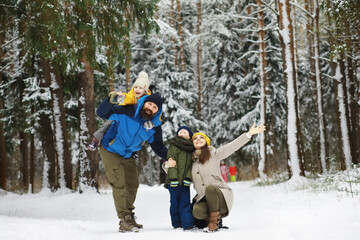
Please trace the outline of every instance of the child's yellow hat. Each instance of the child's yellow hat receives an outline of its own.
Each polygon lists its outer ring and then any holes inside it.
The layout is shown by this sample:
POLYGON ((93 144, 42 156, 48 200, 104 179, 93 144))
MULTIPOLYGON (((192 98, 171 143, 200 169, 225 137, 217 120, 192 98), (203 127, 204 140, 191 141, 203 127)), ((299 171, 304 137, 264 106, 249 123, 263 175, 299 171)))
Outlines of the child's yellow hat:
POLYGON ((192 138, 193 140, 196 135, 200 135, 204 137, 206 141, 208 146, 210 146, 211 142, 210 138, 208 136, 201 132, 198 132, 194 134, 192 138))

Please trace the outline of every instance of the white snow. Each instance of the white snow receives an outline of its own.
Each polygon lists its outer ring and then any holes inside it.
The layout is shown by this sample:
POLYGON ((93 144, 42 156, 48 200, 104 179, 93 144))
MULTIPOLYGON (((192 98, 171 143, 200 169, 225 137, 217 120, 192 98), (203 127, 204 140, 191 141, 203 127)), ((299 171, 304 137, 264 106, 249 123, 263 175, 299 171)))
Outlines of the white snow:
MULTIPOLYGON (((0 227, 1 239, 12 240, 40 240, 44 239, 79 240, 96 240, 119 239, 123 238, 130 239, 163 240, 204 239, 232 239, 271 240, 314 239, 321 240, 356 239, 360 234, 360 203, 359 198, 348 196, 339 192, 315 193, 304 190, 295 191, 290 183, 263 187, 254 186, 254 182, 238 182, 228 184, 233 188, 235 200, 232 212, 223 222, 230 229, 211 234, 201 232, 200 230, 188 232, 173 229, 170 224, 169 205, 169 195, 167 190, 161 186, 150 187, 142 185, 139 189, 137 199, 135 203, 138 222, 144 224, 144 228, 138 233, 117 233, 118 221, 114 208, 112 195, 110 190, 105 190, 100 194, 87 191, 82 194, 65 192, 50 193, 46 190, 38 194, 17 195, 9 193, 3 197, 0 191, 0 227)), ((190 193, 194 196, 193 188, 190 193)))

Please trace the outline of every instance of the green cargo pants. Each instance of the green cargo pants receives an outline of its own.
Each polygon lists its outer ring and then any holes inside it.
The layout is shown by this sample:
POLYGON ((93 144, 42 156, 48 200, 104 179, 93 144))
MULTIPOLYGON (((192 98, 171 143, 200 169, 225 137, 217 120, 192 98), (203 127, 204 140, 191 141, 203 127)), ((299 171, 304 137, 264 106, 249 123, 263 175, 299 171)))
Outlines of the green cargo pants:
POLYGON ((134 158, 123 158, 119 155, 108 151, 101 146, 100 149, 100 155, 103 162, 106 174, 112 188, 113 197, 117 214, 119 219, 132 214, 133 210, 135 209, 134 204, 136 198, 137 190, 139 186, 138 169, 134 158))
POLYGON ((209 212, 217 212, 219 211, 221 215, 226 215, 228 214, 228 210, 225 199, 223 194, 219 188, 214 186, 208 186, 205 191, 205 197, 201 199, 199 203, 196 203, 193 208, 193 216, 197 219, 207 219, 209 216, 209 212))

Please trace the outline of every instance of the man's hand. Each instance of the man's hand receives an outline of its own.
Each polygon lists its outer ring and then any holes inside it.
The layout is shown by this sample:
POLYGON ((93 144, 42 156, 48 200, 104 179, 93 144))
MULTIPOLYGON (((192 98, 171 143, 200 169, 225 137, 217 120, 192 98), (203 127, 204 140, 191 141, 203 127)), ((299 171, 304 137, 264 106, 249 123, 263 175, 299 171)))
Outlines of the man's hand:
POLYGON ((176 161, 171 158, 169 158, 166 164, 167 164, 168 167, 175 167, 176 165, 176 161))

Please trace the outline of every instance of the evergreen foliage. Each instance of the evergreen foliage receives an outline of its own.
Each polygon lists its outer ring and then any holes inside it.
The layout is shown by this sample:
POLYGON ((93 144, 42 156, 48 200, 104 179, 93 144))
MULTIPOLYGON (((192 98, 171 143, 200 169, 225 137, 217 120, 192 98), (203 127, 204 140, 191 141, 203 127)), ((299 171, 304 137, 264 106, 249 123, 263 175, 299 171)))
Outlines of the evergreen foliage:
MULTIPOLYGON (((82 146, 80 124, 79 90, 81 86, 79 75, 84 70, 83 59, 88 61, 94 74, 94 96, 95 108, 108 95, 110 80, 114 80, 114 90, 126 92, 125 68, 130 67, 130 75, 132 83, 142 70, 149 74, 151 92, 160 94, 164 100, 163 111, 163 136, 165 144, 173 137, 179 126, 187 125, 194 131, 204 131, 210 136, 215 147, 219 147, 247 131, 254 122, 259 123, 261 99, 257 13, 259 9, 255 1, 216 0, 202 1, 202 15, 201 34, 197 33, 197 0, 180 1, 181 13, 176 12, 176 0, 143 1, 137 0, 114 1, 110 0, 62 0, 37 0, 27 1, 3 0, 0 4, 0 45, 2 54, 0 58, 0 97, 3 104, 0 114, 6 145, 8 190, 21 190, 21 180, 27 176, 21 169, 29 154, 31 136, 35 139, 34 155, 37 180, 54 190, 58 188, 59 174, 55 172, 61 162, 51 162, 45 148, 48 144, 44 137, 44 128, 53 140, 56 134, 51 84, 44 81, 45 69, 43 63, 48 61, 53 74, 60 73, 67 131, 71 145, 72 164, 74 168, 73 186, 77 186, 80 166, 79 158, 82 146), (198 92, 196 52, 199 39, 202 44, 202 113, 197 112, 198 92), (54 183, 48 182, 51 166, 55 169, 54 183), (127 49, 131 49, 131 65, 126 67, 127 49), (184 68, 180 67, 181 49, 183 49, 184 68), (25 149, 20 144, 27 142, 25 149), (181 15, 182 22, 177 21, 181 15)), ((338 147, 340 141, 338 117, 336 111, 336 83, 334 79, 334 59, 341 57, 353 66, 347 68, 349 110, 351 119, 350 130, 355 136, 359 131, 359 110, 359 101, 360 6, 358 0, 319 0, 321 9, 320 20, 320 52, 327 156, 336 160, 327 163, 340 169, 342 154, 338 147)), ((266 106, 268 138, 266 144, 269 159, 270 175, 287 171, 286 98, 283 64, 276 1, 262 1, 264 5, 266 54, 267 60, 266 72, 270 83, 266 106)), ((318 118, 316 108, 316 83, 311 80, 313 74, 309 62, 309 43, 304 32, 307 14, 299 6, 306 4, 303 0, 292 6, 297 21, 294 27, 296 33, 299 106, 302 139, 304 143, 304 158, 306 171, 316 173, 320 171, 318 155, 318 118)), ((259 157, 259 137, 255 139, 229 158, 240 167, 241 179, 255 178, 259 157)), ((161 170, 158 158, 146 143, 140 154, 141 182, 148 184, 158 183, 161 170)), ((101 125, 103 121, 97 118, 97 126, 101 125)))

